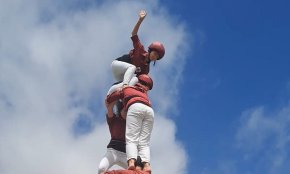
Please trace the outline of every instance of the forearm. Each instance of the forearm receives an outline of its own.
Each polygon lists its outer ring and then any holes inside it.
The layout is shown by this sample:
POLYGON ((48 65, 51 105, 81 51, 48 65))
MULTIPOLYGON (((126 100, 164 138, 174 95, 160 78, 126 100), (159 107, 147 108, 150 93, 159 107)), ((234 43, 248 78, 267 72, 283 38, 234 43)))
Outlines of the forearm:
POLYGON ((109 104, 107 103, 106 102, 107 114, 110 119, 111 118, 114 116, 113 108, 115 103, 117 102, 113 102, 109 104))
POLYGON ((126 119, 127 113, 127 111, 125 107, 121 110, 121 115, 123 119, 126 119))
POLYGON ((139 19, 135 25, 133 29, 131 34, 133 35, 131 36, 137 35, 139 29, 141 24, 143 21, 143 19, 140 19, 139 17, 139 19))
POLYGON ((132 36, 137 35, 139 28, 141 24, 145 18, 147 14, 145 10, 141 10, 139 13, 139 18, 133 29, 132 34, 131 32, 132 36))

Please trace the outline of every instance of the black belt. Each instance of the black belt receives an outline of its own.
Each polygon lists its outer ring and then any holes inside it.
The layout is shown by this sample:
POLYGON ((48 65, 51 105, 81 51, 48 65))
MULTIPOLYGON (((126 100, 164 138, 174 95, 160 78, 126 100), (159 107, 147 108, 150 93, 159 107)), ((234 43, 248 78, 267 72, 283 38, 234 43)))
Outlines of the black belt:
POLYGON ((122 152, 126 153, 126 145, 125 141, 115 140, 111 140, 107 147, 107 148, 111 148, 116 150, 122 152))

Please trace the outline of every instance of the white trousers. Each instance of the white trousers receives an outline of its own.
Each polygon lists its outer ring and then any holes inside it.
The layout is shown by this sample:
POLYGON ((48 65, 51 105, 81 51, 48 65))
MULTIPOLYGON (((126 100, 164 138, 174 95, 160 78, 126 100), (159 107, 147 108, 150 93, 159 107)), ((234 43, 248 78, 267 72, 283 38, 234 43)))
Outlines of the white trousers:
POLYGON ((108 95, 112 93, 123 86, 123 84, 126 84, 130 86, 134 86, 138 81, 138 78, 135 76, 136 66, 133 65, 129 63, 116 60, 114 60, 111 65, 114 78, 118 81, 122 81, 122 82, 112 86, 109 90, 107 94, 108 95))
POLYGON ((154 112, 152 108, 148 106, 141 103, 133 103, 128 109, 126 121, 126 147, 127 159, 135 158, 136 160, 138 155, 140 156, 143 162, 150 162, 150 139, 154 121, 154 112))
POLYGON ((110 148, 108 148, 106 153, 105 155, 102 159, 99 165, 98 170, 98 174, 104 173, 105 172, 111 167, 114 165, 117 165, 125 169, 129 166, 127 164, 126 153, 118 151, 114 149, 110 148))
MULTIPOLYGON (((122 88, 124 83, 122 82, 111 86, 107 93, 107 95, 109 95, 121 88, 122 88)), ((138 79, 135 75, 130 81, 128 85, 130 86, 134 86, 137 82, 138 84, 138 79)))

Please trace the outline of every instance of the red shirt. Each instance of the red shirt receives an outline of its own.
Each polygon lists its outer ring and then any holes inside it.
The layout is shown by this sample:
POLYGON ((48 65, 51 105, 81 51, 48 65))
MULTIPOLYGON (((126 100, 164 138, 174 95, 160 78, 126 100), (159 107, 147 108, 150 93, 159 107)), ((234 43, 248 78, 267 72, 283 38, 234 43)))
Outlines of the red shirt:
POLYGON ((123 100, 123 103, 127 111, 132 104, 137 103, 142 103, 150 107, 151 107, 151 103, 150 102, 146 91, 142 91, 142 89, 135 86, 128 86, 130 87, 125 87, 122 91, 118 91, 114 92, 110 95, 107 98, 107 102, 110 103, 116 100, 121 99, 123 100))
POLYGON ((109 128, 111 136, 111 139, 115 140, 124 141, 125 143, 125 136, 126 124, 126 120, 119 116, 120 117, 118 117, 114 115, 112 118, 108 118, 110 117, 106 116, 107 117, 107 121, 109 128))
POLYGON ((148 56, 148 52, 144 49, 144 47, 141 43, 139 39, 138 35, 135 35, 131 37, 131 41, 132 39, 134 49, 132 50, 131 50, 129 54, 132 61, 132 64, 136 66, 136 72, 137 76, 141 74, 147 74, 149 73, 150 63, 151 62, 147 62, 146 57, 148 56))
POLYGON ((125 134, 126 124, 126 120, 120 117, 116 117, 115 115, 111 118, 110 119, 107 115, 107 121, 109 128, 111 136, 111 139, 108 145, 107 144, 107 148, 111 148, 116 150, 122 152, 126 153, 126 149, 125 134))
POLYGON ((139 88, 130 86, 123 89, 123 95, 124 93, 123 102, 124 104, 126 109, 128 109, 132 104, 137 103, 142 103, 150 107, 151 107, 151 103, 150 102, 146 91, 143 91, 139 88))

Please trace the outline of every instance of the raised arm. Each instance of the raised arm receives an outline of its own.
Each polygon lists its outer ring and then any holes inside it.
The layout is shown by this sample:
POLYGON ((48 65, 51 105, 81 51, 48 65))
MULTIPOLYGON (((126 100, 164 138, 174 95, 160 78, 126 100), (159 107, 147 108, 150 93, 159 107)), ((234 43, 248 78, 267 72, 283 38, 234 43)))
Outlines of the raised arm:
POLYGON ((132 36, 137 35, 139 28, 142 22, 146 16, 147 14, 145 10, 141 10, 139 13, 139 18, 133 29, 132 34, 131 32, 132 36))

